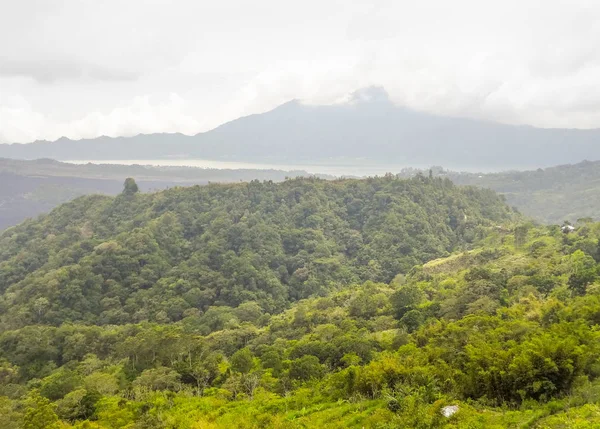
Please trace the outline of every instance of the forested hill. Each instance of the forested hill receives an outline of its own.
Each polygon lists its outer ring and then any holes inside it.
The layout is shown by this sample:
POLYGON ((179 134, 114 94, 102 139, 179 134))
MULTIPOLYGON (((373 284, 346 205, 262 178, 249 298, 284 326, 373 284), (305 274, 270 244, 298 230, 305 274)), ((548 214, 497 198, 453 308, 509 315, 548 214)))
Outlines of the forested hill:
MULTIPOLYGON (((95 326, 65 323, 58 327, 35 325, 0 333, 0 428, 5 429, 251 429, 352 428, 411 429, 596 428, 600 426, 600 255, 599 250, 600 224, 583 223, 567 235, 557 226, 535 228, 523 223, 509 228, 492 228, 473 250, 459 253, 420 266, 386 284, 370 281, 297 302, 281 314, 269 314, 254 302, 185 312, 185 318, 177 322, 95 326)), ((47 270, 46 281, 26 293, 31 299, 46 288, 56 290, 65 306, 82 299, 83 282, 74 281, 67 287, 58 273, 47 270)), ((31 311, 39 324, 55 309, 38 297, 32 309, 21 303, 12 317, 28 318, 31 311)), ((412 187, 432 197, 443 181, 423 184, 418 182, 358 183, 364 187, 412 187)), ((163 287, 165 300, 173 292, 187 298, 185 281, 163 287)), ((319 184, 296 183, 281 187, 290 192, 319 184)), ((460 202, 461 194, 444 188, 439 193, 460 202)), ((70 246, 66 252, 75 262, 78 247, 83 254, 85 246, 70 246)), ((131 236, 129 246, 143 249, 143 241, 131 236)), ((101 269, 118 266, 117 258, 104 261, 101 269)), ((4 299, 24 300, 14 289, 4 299)), ((477 206, 477 194, 461 201, 477 206)), ((347 182, 330 194, 351 190, 347 182)), ((102 305, 121 299, 102 299, 102 305)), ((68 236, 51 238, 68 242, 68 236)))
POLYGON ((580 218, 589 218, 600 219, 600 161, 585 161, 575 164, 561 165, 549 168, 526 171, 509 171, 497 173, 480 174, 451 172, 438 169, 434 169, 434 174, 440 174, 450 179, 458 185, 470 185, 489 188, 505 196, 508 203, 512 206, 516 206, 520 212, 537 220, 546 223, 561 223, 566 220, 573 222, 580 218))
POLYGON ((494 192, 487 190, 455 187, 449 180, 418 177, 404 181, 390 175, 382 178, 330 181, 315 179, 294 179, 279 183, 253 181, 249 183, 176 188, 153 194, 138 194, 135 182, 128 181, 122 194, 116 197, 94 196, 81 197, 54 210, 50 214, 5 231, 0 237, 0 329, 11 329, 34 323, 56 325, 67 322, 118 324, 143 321, 170 322, 216 305, 234 305, 253 300, 266 312, 283 310, 289 302, 327 292, 340 286, 367 280, 387 282, 416 265, 470 246, 485 227, 508 221, 514 214, 494 192))

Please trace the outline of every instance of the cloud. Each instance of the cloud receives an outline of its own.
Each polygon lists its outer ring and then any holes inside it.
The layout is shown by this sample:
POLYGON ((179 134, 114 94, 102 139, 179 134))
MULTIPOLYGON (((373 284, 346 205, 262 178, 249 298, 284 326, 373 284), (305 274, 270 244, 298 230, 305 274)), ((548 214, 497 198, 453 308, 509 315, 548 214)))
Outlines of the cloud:
POLYGON ((0 99, 0 143, 25 142, 31 142, 49 131, 51 127, 44 115, 38 112, 33 111, 30 105, 21 97, 16 96, 8 98, 0 99))
POLYGON ((0 76, 9 77, 21 77, 30 78, 42 84, 50 84, 58 81, 103 82, 128 82, 136 80, 141 76, 138 73, 104 67, 99 65, 81 62, 57 59, 52 59, 45 61, 16 61, 9 59, 0 59, 0 76))
POLYGON ((51 117, 36 111, 24 99, 17 97, 0 103, 0 139, 0 143, 23 142, 29 142, 42 138, 52 140, 65 136, 72 139, 93 138, 101 135, 112 136, 133 136, 141 133, 176 132, 181 132, 185 134, 194 134, 201 125, 196 118, 187 111, 188 106, 184 100, 175 93, 165 95, 149 95, 136 97, 127 104, 115 108, 105 113, 99 112, 89 113, 83 117, 72 121, 55 121, 51 117))
POLYGON ((396 104, 433 113, 547 127, 600 127, 600 3, 587 0, 507 0, 500 2, 424 0, 417 2, 386 0, 343 2, 336 0, 308 0, 298 4, 273 0, 205 2, 189 0, 104 0, 24 0, 11 3, 0 16, 0 137, 5 141, 26 141, 63 135, 73 137, 159 131, 200 132, 242 115, 263 112, 294 98, 314 105, 346 101, 355 90, 375 85, 383 86, 396 104), (6 100, 19 96, 24 101, 16 105, 6 100), (169 94, 176 94, 180 101, 172 101, 169 94))

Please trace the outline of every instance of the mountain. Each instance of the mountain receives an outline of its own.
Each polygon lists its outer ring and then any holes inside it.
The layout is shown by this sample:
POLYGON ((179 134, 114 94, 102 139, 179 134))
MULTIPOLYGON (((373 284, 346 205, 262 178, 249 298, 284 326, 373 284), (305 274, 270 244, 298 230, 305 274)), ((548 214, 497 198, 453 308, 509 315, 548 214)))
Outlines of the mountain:
POLYGON ((212 305, 236 305, 253 300, 269 311, 280 311, 291 302, 357 281, 372 280, 390 282, 398 273, 406 273, 415 265, 447 254, 455 249, 468 248, 483 227, 511 220, 512 212, 493 191, 456 187, 448 180, 422 178, 404 180, 388 177, 375 179, 328 181, 317 179, 291 179, 281 183, 261 182, 176 188, 153 194, 128 193, 128 187, 117 197, 97 196, 81 197, 54 210, 49 214, 7 230, 0 238, 0 330, 33 323, 56 324, 66 321, 106 324, 151 320, 179 320, 194 309, 205 311, 212 305), (48 302, 42 312, 35 310, 36 302, 48 302))
POLYGON ((294 100, 266 113, 239 118, 210 131, 192 136, 177 134, 156 134, 122 138, 101 137, 96 139, 75 141, 63 138, 54 142, 40 141, 29 144, 0 145, 0 157, 31 159, 45 157, 61 160, 88 159, 142 159, 199 158, 217 160, 294 164, 307 163, 369 163, 389 165, 391 169, 412 166, 443 165, 450 169, 489 170, 521 169, 579 162, 584 159, 600 159, 600 130, 548 129, 500 124, 472 119, 445 117, 414 111, 394 105, 382 88, 368 88, 356 92, 348 103, 323 106, 309 106, 294 100))

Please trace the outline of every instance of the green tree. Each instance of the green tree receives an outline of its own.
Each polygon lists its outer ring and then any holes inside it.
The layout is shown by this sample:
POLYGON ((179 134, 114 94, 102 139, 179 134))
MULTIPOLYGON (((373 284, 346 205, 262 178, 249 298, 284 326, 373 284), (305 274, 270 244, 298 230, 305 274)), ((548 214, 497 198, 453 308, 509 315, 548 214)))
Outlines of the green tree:
POLYGON ((18 429, 21 425, 21 419, 22 415, 18 412, 16 407, 17 403, 16 401, 12 402, 9 398, 0 396, 0 427, 4 429, 18 429))
POLYGON ((140 376, 133 381, 133 386, 145 391, 168 390, 178 390, 180 387, 180 377, 178 373, 171 368, 163 367, 144 370, 140 376))
POLYGON ((126 195, 131 195, 136 194, 139 190, 138 186, 134 179, 132 178, 126 178, 124 185, 123 194, 126 195))
POLYGON ((514 235, 514 240, 515 246, 516 248, 520 248, 525 244, 527 240, 527 236, 529 229, 529 225, 523 224, 525 225, 520 225, 516 227, 515 226, 514 235))
POLYGON ((23 418, 22 429, 59 429, 58 417, 55 411, 55 407, 48 399, 41 396, 37 390, 32 390, 26 399, 25 404, 26 408, 23 418))
POLYGON ((254 365, 252 352, 248 348, 244 348, 234 353, 231 358, 231 366, 232 370, 244 374, 246 374, 250 372, 254 365))
POLYGON ((585 294, 587 286, 594 282, 597 276, 596 264, 594 259, 580 250, 576 250, 575 252, 567 257, 567 261, 569 273, 569 277, 568 282, 569 288, 579 295, 585 294))
POLYGON ((78 374, 63 367, 49 376, 43 379, 40 388, 40 393, 51 400, 56 400, 61 398, 82 384, 82 379, 78 374))
POLYGON ((322 377, 324 373, 324 367, 319 363, 319 359, 315 356, 309 355, 305 355, 291 362, 289 373, 291 378, 298 380, 304 380, 317 379, 322 377))
POLYGON ((413 283, 409 283, 399 287, 397 291, 390 297, 390 300, 397 318, 400 319, 404 316, 404 314, 418 306, 424 299, 424 294, 417 284, 413 283))
POLYGON ((412 332, 416 330, 424 321, 424 317, 422 313, 418 310, 410 310, 404 314, 400 321, 406 328, 408 332, 412 332))

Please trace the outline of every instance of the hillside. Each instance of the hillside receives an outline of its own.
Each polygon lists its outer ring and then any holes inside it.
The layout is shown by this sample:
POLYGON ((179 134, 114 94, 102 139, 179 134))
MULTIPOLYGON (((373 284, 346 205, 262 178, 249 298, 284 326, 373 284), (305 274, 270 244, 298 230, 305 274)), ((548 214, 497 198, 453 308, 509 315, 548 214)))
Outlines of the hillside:
POLYGON ((28 144, 0 145, 0 157, 31 159, 46 157, 60 160, 95 159, 139 159, 196 158, 218 160, 292 164, 313 163, 360 165, 367 163, 382 164, 396 170, 409 166, 442 165, 450 169, 476 171, 535 168, 580 161, 584 159, 600 159, 600 130, 542 129, 526 126, 515 126, 462 118, 444 117, 410 110, 392 103, 382 88, 367 88, 356 92, 347 103, 322 106, 306 105, 294 100, 266 113, 239 118, 210 131, 191 136, 179 134, 159 134, 112 138, 106 137, 77 141, 62 138, 54 142, 41 141, 28 144))
MULTIPOLYGON (((600 286, 598 243, 600 224, 584 223, 572 234, 563 234, 558 227, 536 227, 525 223, 488 228, 469 252, 462 251, 412 269, 386 283, 364 281, 340 289, 328 287, 321 296, 301 300, 276 315, 254 301, 187 310, 184 318, 173 323, 166 320, 101 326, 66 323, 51 327, 45 318, 50 304, 35 297, 46 285, 26 294, 36 303, 30 310, 25 303, 14 315, 39 317, 36 324, 8 331, 5 319, 0 339, 0 426, 9 429, 24 427, 67 428, 338 428, 591 428, 600 425, 599 343, 600 286), (441 412, 457 411, 447 418, 441 412)), ((395 188, 416 188, 421 196, 437 192, 457 198, 465 191, 442 187, 443 181, 422 179, 403 181, 389 180, 329 183, 296 179, 276 187, 292 196, 300 189, 315 187, 329 198, 331 210, 338 206, 335 201, 357 187, 377 186, 390 192, 395 188)), ((52 213, 47 219, 20 227, 17 236, 3 235, 3 246, 24 249, 45 244, 31 235, 69 215, 74 226, 92 202, 105 210, 119 200, 82 198, 52 213)), ((154 209, 146 201, 120 202, 123 213, 127 204, 145 208, 146 216, 198 192, 197 188, 184 195, 179 189, 145 197, 153 200, 154 209)), ((81 295, 76 286, 62 287, 50 272, 44 276, 49 288, 66 292, 71 299, 81 295)), ((68 236, 57 234, 51 240, 63 240, 72 262, 77 260, 76 249, 85 254, 88 244, 69 247, 68 236)), ((186 297, 184 280, 162 288, 163 297, 173 293, 186 297)), ((142 249, 145 241, 134 237, 124 229, 130 248, 142 249)), ((468 192, 472 210, 485 194, 468 192)), ((214 193, 241 189, 238 185, 210 190, 214 193)), ((14 288, 2 296, 13 299, 20 293, 14 288)), ((75 227, 69 228, 72 239, 80 233, 75 227)), ((62 262, 46 262, 56 271, 62 262)), ((252 184, 261 187, 265 197, 270 185, 252 184)))
MULTIPOLYGON (((145 192, 169 188, 175 186, 186 186, 216 182, 226 183, 255 180, 264 180, 283 181, 287 177, 311 176, 306 171, 257 170, 247 169, 211 169, 184 167, 156 167, 143 165, 100 165, 92 164, 78 165, 60 162, 49 159, 39 159, 30 161, 0 158, 0 181, 3 185, 0 189, 0 230, 17 224, 25 220, 50 211, 57 206, 82 195, 97 194, 116 195, 121 192, 123 181, 128 177, 135 177, 141 191, 145 192)), ((323 174, 318 177, 328 177, 323 174)))
POLYGON ((291 302, 356 282, 369 280, 389 282, 395 275, 408 271, 415 265, 469 246, 480 233, 480 227, 509 220, 513 214, 492 191, 456 187, 448 180, 419 178, 403 180, 390 176, 376 179, 328 181, 317 179, 294 179, 279 183, 255 181, 243 184, 177 188, 153 194, 128 193, 128 188, 118 197, 91 196, 79 198, 56 209, 48 215, 8 230, 0 236, 0 329, 13 328, 35 323, 58 325, 66 321, 99 324, 114 324, 144 321, 177 321, 193 310, 205 310, 214 305, 235 305, 254 300, 267 312, 280 311, 291 302))
MULTIPOLYGON (((432 173, 436 176, 448 178, 458 185, 469 185, 492 189, 505 197, 508 204, 517 208, 522 213, 540 222, 550 224, 561 224, 566 220, 574 222, 581 218, 600 219, 600 161, 585 161, 575 164, 561 165, 542 169, 523 171, 509 171, 494 173, 478 173, 456 172, 436 167, 432 168, 432 173)), ((408 169, 401 173, 400 177, 413 177, 419 170, 408 169)))

